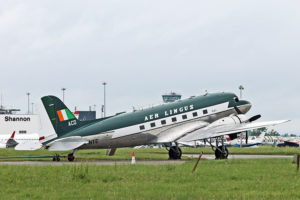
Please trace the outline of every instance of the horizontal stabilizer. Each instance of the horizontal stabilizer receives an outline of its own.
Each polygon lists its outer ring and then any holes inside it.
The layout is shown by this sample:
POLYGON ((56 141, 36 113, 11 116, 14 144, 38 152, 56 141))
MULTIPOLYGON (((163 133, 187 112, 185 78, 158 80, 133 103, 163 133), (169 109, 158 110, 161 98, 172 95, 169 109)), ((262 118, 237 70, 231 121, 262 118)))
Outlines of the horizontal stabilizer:
POLYGON ((76 137, 69 137, 56 140, 48 144, 50 152, 51 151, 67 151, 75 149, 83 145, 88 143, 88 141, 83 139, 80 137, 74 136, 76 137))
POLYGON ((37 142, 33 141, 27 141, 29 142, 18 143, 20 144, 16 145, 15 150, 36 150, 41 148, 42 146, 42 144, 40 142, 36 141, 37 142))

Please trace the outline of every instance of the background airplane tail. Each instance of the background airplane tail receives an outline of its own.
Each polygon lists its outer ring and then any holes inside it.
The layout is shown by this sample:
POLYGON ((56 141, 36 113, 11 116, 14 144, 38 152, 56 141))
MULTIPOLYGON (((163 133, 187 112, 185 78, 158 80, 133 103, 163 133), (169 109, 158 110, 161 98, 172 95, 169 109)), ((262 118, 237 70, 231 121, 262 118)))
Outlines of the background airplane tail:
POLYGON ((58 137, 60 137, 80 127, 81 123, 59 98, 58 98, 54 96, 45 96, 41 98, 43 105, 47 113, 53 127, 58 137))
POLYGON ((255 139, 259 142, 263 142, 266 132, 263 132, 255 139))

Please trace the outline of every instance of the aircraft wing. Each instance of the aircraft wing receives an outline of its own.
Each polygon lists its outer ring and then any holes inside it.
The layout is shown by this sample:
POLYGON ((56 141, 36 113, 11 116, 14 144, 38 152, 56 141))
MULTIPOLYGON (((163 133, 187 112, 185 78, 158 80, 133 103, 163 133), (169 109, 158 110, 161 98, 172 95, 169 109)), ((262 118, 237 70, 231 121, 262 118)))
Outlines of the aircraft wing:
POLYGON ((42 144, 40 142, 36 141, 28 141, 20 143, 15 146, 15 150, 36 150, 41 148, 42 146, 42 144))
POLYGON ((67 151, 75 149, 83 145, 88 143, 88 141, 83 139, 79 136, 74 136, 72 137, 68 137, 56 140, 46 145, 50 147, 49 148, 48 150, 53 151, 67 151))
POLYGON ((157 135, 157 139, 154 141, 152 142, 157 143, 167 143, 176 141, 180 138, 184 137, 184 136, 209 125, 209 123, 202 121, 193 121, 193 122, 177 125, 179 126, 172 127, 161 132, 157 135))
POLYGON ((288 122, 290 120, 281 120, 279 121, 258 122, 256 122, 237 124, 223 125, 219 126, 211 127, 208 126, 202 129, 193 132, 178 140, 178 142, 186 142, 193 141, 210 138, 216 137, 224 135, 228 135, 236 133, 244 132, 250 130, 257 129, 265 127, 273 126, 284 123, 288 122))

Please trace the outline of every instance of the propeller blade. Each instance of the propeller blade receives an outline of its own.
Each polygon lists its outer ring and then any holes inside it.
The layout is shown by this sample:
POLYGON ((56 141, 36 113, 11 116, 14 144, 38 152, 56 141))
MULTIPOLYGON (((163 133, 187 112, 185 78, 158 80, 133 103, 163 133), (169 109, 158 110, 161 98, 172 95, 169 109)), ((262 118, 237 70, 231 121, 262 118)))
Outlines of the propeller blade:
POLYGON ((235 111, 239 114, 243 114, 239 109, 237 106, 234 106, 235 111))
POLYGON ((247 121, 251 122, 255 121, 260 118, 261 118, 261 115, 256 115, 252 117, 247 121))

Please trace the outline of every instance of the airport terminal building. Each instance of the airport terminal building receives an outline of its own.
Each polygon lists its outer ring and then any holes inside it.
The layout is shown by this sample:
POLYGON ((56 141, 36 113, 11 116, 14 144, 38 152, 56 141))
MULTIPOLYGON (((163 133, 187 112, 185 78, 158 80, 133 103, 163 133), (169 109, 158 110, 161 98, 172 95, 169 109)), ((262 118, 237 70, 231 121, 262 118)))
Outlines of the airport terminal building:
POLYGON ((39 115, 29 114, 17 114, 15 113, 21 110, 15 109, 11 109, 9 110, 2 107, 0 109, 0 135, 10 135, 15 131, 16 134, 27 134, 38 133, 39 127, 40 129, 40 124, 39 115))
MULTIPOLYGON (((40 115, 36 114, 16 114, 21 110, 17 109, 5 109, 2 107, 0 107, 0 135, 10 135, 15 131, 16 135, 21 135, 32 134, 36 133, 37 135, 42 128, 42 125, 40 117, 40 115)), ((75 111, 74 115, 80 120, 83 121, 88 120, 92 120, 96 118, 96 111, 75 111)))

